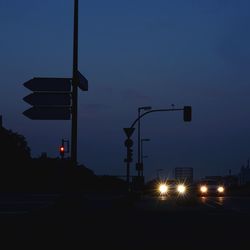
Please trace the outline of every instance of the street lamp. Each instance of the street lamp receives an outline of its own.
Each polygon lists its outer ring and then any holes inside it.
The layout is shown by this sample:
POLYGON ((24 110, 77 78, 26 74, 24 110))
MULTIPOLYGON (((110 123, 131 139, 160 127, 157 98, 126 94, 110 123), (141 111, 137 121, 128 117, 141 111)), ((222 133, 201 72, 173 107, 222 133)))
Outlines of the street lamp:
POLYGON ((141 140, 141 163, 143 163, 143 158, 147 158, 143 155, 143 142, 147 142, 151 140, 149 139, 144 138, 142 139, 141 140))
MULTIPOLYGON (((152 109, 152 107, 150 106, 142 106, 144 107, 139 107, 138 110, 138 159, 137 163, 139 167, 141 163, 141 147, 140 143, 141 145, 140 132, 140 120, 141 110, 147 111, 152 109)), ((138 168, 138 176, 143 176, 142 171, 141 172, 140 168, 138 168)))
POLYGON ((141 176, 143 176, 143 158, 147 158, 149 156, 144 156, 143 153, 143 142, 146 142, 151 140, 149 139, 144 138, 142 139, 141 140, 141 150, 140 154, 141 152, 141 157, 140 162, 142 167, 141 170, 141 176))

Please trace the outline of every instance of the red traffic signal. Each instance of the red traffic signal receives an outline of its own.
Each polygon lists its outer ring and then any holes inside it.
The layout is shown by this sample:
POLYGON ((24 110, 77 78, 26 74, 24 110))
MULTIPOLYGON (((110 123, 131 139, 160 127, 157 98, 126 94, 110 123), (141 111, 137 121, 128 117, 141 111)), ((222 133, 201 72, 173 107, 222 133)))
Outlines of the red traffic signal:
POLYGON ((64 146, 60 146, 60 149, 59 150, 61 155, 64 155, 65 151, 65 150, 64 146))

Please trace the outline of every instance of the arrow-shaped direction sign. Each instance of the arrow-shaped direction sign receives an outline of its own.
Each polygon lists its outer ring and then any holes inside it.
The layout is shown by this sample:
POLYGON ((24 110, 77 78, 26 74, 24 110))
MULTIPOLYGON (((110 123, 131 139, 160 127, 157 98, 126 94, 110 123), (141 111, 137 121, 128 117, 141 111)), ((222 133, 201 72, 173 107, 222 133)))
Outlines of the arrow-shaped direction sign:
POLYGON ((33 107, 23 112, 24 115, 33 120, 70 120, 71 116, 71 111, 69 107, 33 107))
POLYGON ((131 127, 133 128, 123 128, 124 131, 128 138, 130 138, 133 133, 135 129, 136 128, 131 127))
POLYGON ((27 88, 33 91, 40 91, 59 92, 70 92, 71 90, 71 78, 44 78, 36 77, 24 83, 23 85, 27 88))
POLYGON ((77 74, 78 82, 78 86, 81 90, 86 91, 88 91, 88 81, 78 70, 77 74))
POLYGON ((61 92, 57 93, 41 92, 35 92, 23 98, 24 101, 32 105, 37 106, 70 106, 71 102, 71 98, 70 93, 65 93, 61 92))

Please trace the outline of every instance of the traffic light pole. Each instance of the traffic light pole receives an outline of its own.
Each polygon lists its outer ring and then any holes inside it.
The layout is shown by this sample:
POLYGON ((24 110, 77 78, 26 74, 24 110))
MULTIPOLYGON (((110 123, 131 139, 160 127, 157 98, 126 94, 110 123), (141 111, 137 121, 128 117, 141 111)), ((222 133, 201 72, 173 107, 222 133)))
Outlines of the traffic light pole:
MULTIPOLYGON (((141 118, 150 113, 157 112, 175 111, 184 111, 183 114, 184 121, 190 122, 191 121, 192 111, 192 107, 190 106, 184 106, 184 108, 180 108, 176 109, 177 108, 165 109, 157 109, 148 111, 140 115, 139 113, 137 119, 133 122, 129 128, 124 128, 124 130, 127 136, 127 139, 129 139, 132 134, 134 130, 134 127, 137 122, 139 123, 141 118)), ((133 160, 128 161, 128 158, 127 161, 127 181, 129 185, 129 178, 130 172, 129 174, 130 162, 133 160)), ((137 176, 142 176, 143 178, 143 170, 141 170, 140 174, 137 176)), ((140 138, 138 135, 138 139, 140 138)), ((141 153, 139 148, 139 152, 141 153)), ((140 162, 140 158, 139 161, 137 162, 140 162)))
MULTIPOLYGON (((138 167, 140 167, 141 161, 140 157, 141 158, 140 154, 141 156, 141 152, 140 148, 141 150, 140 141, 141 143, 140 134, 140 118, 138 121, 138 142, 137 147, 138 145, 138 154, 137 152, 138 161, 137 159, 138 167)), ((138 176, 142 175, 141 174, 141 170, 139 168, 138 170, 138 176)), ((142 109, 138 108, 138 117, 140 117, 140 110, 142 109)))
POLYGON ((128 190, 129 192, 130 190, 130 164, 132 161, 132 151, 131 147, 133 146, 133 142, 130 138, 132 135, 134 131, 134 128, 124 128, 124 131, 127 137, 127 138, 124 143, 127 149, 127 156, 124 160, 126 163, 126 179, 128 190))
POLYGON ((148 111, 139 116, 132 124, 130 127, 131 128, 133 128, 137 122, 139 122, 142 117, 150 113, 156 112, 160 112, 173 111, 182 111, 185 109, 183 108, 177 109, 171 108, 173 109, 157 109, 148 111))
POLYGON ((72 88, 72 117, 71 138, 71 159, 74 166, 77 166, 77 121, 78 101, 78 81, 77 77, 78 65, 78 0, 74 0, 74 31, 73 52, 73 67, 72 88))
POLYGON ((61 150, 61 158, 63 161, 64 157, 65 151, 64 139, 62 139, 61 147, 60 152, 61 150), (63 148, 63 153, 62 151, 63 148))
POLYGON ((130 188, 130 163, 127 159, 126 165, 127 171, 126 179, 128 190, 129 192, 130 188))
POLYGON ((127 138, 124 143, 127 149, 127 158, 125 159, 126 163, 127 171, 126 179, 128 187, 128 191, 130 191, 130 162, 132 162, 132 152, 131 147, 133 146, 133 142, 128 135, 127 138))

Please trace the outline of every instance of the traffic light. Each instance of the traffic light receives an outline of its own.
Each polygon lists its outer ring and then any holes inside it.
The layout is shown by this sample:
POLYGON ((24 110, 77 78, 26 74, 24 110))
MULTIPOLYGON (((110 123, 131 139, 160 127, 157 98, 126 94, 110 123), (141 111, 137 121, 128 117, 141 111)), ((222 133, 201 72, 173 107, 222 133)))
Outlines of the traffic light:
POLYGON ((61 145, 59 149, 61 157, 63 158, 65 153, 65 149, 63 145, 62 146, 61 145))
POLYGON ((129 138, 125 140, 124 145, 128 148, 129 148, 133 146, 133 141, 129 138))
POLYGON ((184 106, 183 113, 183 117, 184 121, 189 122, 191 121, 192 117, 192 107, 190 106, 184 106))
POLYGON ((127 148, 127 158, 128 162, 132 162, 133 161, 132 156, 133 158, 133 149, 131 148, 127 148))

